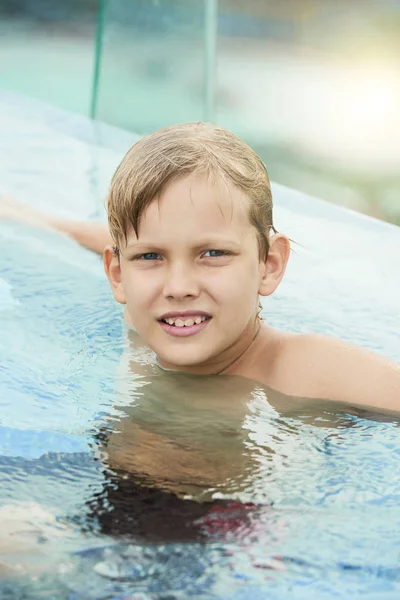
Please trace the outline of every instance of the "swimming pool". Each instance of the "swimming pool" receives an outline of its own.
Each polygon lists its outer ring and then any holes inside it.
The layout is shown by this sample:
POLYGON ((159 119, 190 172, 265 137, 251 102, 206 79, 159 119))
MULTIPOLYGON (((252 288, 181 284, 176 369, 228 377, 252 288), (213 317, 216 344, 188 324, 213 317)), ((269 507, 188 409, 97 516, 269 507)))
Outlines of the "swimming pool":
MULTIPOLYGON (((6 598, 137 599, 186 598, 250 599, 399 598, 400 586, 400 449, 399 420, 362 413, 345 415, 327 404, 319 409, 303 405, 282 415, 259 387, 230 378, 196 380, 156 373, 144 349, 131 349, 136 341, 127 339, 98 258, 57 234, 10 222, 1 224, 2 250, 0 262, 1 371, 0 472, 1 505, 20 507, 27 520, 26 530, 14 535, 12 551, 0 538, 0 558, 25 565, 22 572, 1 571, 0 596, 6 598), (128 444, 133 431, 138 448, 141 444, 135 426, 145 423, 155 436, 166 427, 170 444, 149 447, 157 465, 147 465, 147 476, 132 481, 123 468, 107 463, 106 452, 117 454, 122 442, 128 444), (204 474, 201 487, 189 473, 182 492, 165 463, 162 482, 155 470, 166 454, 176 465, 183 447, 192 451, 184 454, 186 468, 195 455, 194 467, 204 474), (145 374, 135 379, 123 368, 130 351, 137 352, 145 374), (225 400, 238 394, 245 399, 238 414, 229 412, 225 400), (220 485, 219 470, 223 465, 230 486, 220 485), (200 440, 204 451, 197 457, 190 444, 200 440), (148 484, 157 479, 155 492, 148 484)), ((272 325, 297 331, 315 331, 340 336, 400 361, 399 323, 400 287, 398 268, 400 240, 399 229, 343 210, 275 185, 276 226, 297 242, 284 284, 264 305, 264 315, 272 325)), ((68 217, 104 219, 102 203, 112 172, 136 136, 6 93, 0 95, 0 185, 27 203, 68 217)), ((1 527, 6 530, 15 513, 7 512, 1 527)))

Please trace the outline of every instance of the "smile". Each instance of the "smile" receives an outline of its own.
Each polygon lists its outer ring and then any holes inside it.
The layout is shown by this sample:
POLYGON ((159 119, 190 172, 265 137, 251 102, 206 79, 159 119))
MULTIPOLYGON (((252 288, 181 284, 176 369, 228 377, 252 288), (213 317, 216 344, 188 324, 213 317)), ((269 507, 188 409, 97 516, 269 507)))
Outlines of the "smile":
POLYGON ((162 319, 162 321, 170 325, 172 325, 178 327, 189 327, 194 325, 195 324, 197 325, 206 320, 208 318, 205 316, 196 316, 194 317, 185 319, 183 318, 172 318, 162 319))
POLYGON ((207 326, 212 317, 203 313, 199 314, 191 313, 193 314, 175 314, 165 315, 160 319, 158 321, 163 330, 168 334, 177 337, 185 337, 193 335, 199 332, 207 326))

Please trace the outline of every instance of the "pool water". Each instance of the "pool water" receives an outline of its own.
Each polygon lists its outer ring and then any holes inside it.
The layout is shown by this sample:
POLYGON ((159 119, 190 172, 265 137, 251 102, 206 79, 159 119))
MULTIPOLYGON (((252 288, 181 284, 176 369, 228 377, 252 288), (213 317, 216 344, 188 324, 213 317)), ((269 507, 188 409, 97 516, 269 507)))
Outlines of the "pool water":
MULTIPOLYGON (((149 351, 121 326, 121 308, 114 303, 98 258, 57 233, 6 221, 1 226, 0 289, 1 342, 0 347, 0 598, 131 599, 330 599, 337 598, 398 599, 400 592, 400 419, 283 398, 278 398, 255 383, 235 377, 201 378, 159 372, 149 351)), ((400 235, 397 228, 336 208, 275 184, 276 226, 296 241, 287 276, 278 292, 264 304, 264 317, 275 326, 296 331, 314 331, 339 336, 400 361, 399 319, 400 289, 398 266, 400 235)), ((0 95, 0 186, 32 206, 70 217, 104 219, 103 201, 112 172, 136 136, 46 107, 39 103, 6 93, 0 95)))

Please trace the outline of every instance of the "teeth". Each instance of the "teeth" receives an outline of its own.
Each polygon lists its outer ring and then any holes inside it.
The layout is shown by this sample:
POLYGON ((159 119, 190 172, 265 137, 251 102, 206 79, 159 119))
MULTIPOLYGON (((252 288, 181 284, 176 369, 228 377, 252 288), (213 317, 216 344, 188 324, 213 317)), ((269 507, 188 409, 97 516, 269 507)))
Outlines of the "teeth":
POLYGON ((172 318, 164 319, 164 322, 168 323, 170 325, 174 325, 177 327, 189 327, 194 325, 195 324, 199 324, 207 319, 207 317, 203 316, 196 316, 198 317, 187 319, 188 320, 176 319, 176 320, 172 318))

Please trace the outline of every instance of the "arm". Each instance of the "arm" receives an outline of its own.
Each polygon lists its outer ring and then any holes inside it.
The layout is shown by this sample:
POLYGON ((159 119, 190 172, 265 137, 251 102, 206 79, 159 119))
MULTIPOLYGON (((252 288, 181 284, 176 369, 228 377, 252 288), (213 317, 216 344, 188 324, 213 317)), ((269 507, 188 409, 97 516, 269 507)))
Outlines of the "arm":
POLYGON ((102 255, 105 247, 106 246, 113 243, 107 224, 91 221, 77 221, 62 219, 54 219, 52 218, 48 220, 49 226, 57 230, 70 236, 80 244, 98 254, 102 255))
POLYGON ((367 408, 400 413, 400 366, 378 355, 360 348, 334 340, 334 343, 327 344, 324 359, 324 388, 332 390, 332 398, 367 408))
POLYGON ((400 413, 400 366, 376 354, 348 343, 332 338, 319 335, 300 335, 292 337, 284 352, 286 369, 292 376, 288 385, 296 388, 294 395, 331 400, 381 412, 400 413))
POLYGON ((50 228, 55 229, 71 237, 83 246, 101 255, 106 245, 113 243, 107 224, 91 221, 79 221, 57 218, 32 208, 19 202, 8 196, 4 196, 0 194, 0 219, 17 221, 25 223, 35 227, 46 229, 50 228))

